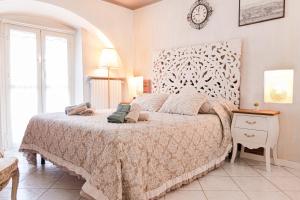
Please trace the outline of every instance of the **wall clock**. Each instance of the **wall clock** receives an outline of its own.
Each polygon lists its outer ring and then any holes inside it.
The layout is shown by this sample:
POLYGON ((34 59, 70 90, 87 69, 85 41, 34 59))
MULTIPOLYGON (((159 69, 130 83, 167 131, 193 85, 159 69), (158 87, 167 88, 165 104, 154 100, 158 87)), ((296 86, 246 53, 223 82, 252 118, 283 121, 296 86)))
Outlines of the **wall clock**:
POLYGON ((207 24, 208 20, 211 15, 213 11, 212 7, 209 4, 206 0, 197 0, 192 6, 187 18, 191 26, 196 29, 202 29, 207 24))

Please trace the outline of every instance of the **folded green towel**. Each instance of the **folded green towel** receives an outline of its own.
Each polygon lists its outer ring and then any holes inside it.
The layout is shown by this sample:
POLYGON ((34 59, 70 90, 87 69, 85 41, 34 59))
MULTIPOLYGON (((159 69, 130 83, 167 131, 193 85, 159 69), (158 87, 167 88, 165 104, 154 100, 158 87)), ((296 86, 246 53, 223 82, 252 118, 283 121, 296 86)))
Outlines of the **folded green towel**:
POLYGON ((128 104, 119 104, 116 112, 112 113, 107 119, 109 123, 123 123, 125 122, 125 118, 130 110, 130 107, 132 107, 128 104))
POLYGON ((111 114, 107 119, 109 123, 123 123, 125 122, 125 118, 127 114, 126 112, 115 112, 111 114))
POLYGON ((117 108, 117 111, 115 112, 126 112, 126 113, 130 112, 131 105, 129 104, 119 104, 117 108))

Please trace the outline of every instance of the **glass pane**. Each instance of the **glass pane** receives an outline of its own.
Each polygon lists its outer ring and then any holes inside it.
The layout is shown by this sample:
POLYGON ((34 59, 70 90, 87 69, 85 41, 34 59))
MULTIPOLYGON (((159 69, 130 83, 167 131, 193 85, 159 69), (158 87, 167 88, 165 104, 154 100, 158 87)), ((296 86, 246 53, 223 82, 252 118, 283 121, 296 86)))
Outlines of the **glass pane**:
POLYGON ((13 146, 18 147, 22 139, 28 122, 30 118, 34 115, 38 113, 38 101, 37 78, 37 37, 35 33, 16 30, 11 29, 9 33, 10 35, 9 45, 10 78, 10 109, 12 138, 13 146))
POLYGON ((37 92, 36 88, 11 88, 10 92, 11 94, 11 121, 12 139, 14 148, 19 146, 21 142, 27 125, 29 121, 32 116, 37 114, 38 113, 37 106, 38 105, 37 98, 37 92))
POLYGON ((45 36, 45 61, 46 83, 46 102, 45 106, 46 112, 62 112, 66 106, 70 104, 69 84, 68 75, 69 71, 68 70, 68 43, 67 39, 61 37, 49 36, 45 36))
POLYGON ((37 86, 37 49, 36 34, 31 32, 27 32, 15 30, 10 30, 10 41, 9 45, 10 53, 10 81, 11 85, 18 86, 37 86))

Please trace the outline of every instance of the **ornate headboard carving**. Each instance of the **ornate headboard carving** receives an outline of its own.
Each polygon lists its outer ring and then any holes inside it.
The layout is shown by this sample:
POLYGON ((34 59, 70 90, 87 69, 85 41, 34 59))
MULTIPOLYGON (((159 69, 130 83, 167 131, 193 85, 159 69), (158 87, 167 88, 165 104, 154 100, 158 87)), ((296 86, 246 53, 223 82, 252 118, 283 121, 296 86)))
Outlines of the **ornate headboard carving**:
POLYGON ((166 50, 162 50, 155 56, 153 69, 154 75, 152 80, 153 84, 152 88, 154 93, 180 93, 181 90, 186 87, 195 87, 198 92, 207 94, 211 97, 222 97, 233 102, 235 105, 239 105, 240 95, 240 67, 241 45, 241 40, 231 40, 229 41, 225 41, 203 44, 196 46, 188 47, 166 50))

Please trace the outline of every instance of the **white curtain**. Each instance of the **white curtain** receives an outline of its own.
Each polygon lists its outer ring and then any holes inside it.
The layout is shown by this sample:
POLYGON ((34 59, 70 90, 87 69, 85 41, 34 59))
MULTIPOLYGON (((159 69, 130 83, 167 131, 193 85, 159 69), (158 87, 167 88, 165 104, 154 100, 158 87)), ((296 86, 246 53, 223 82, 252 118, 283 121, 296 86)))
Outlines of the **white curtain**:
POLYGON ((6 85, 7 81, 5 66, 4 46, 4 41, 6 37, 4 33, 4 26, 2 21, 0 19, 0 149, 4 149, 8 147, 7 140, 8 131, 7 127, 7 123, 6 108, 7 110, 6 101, 6 93, 7 89, 6 85))

